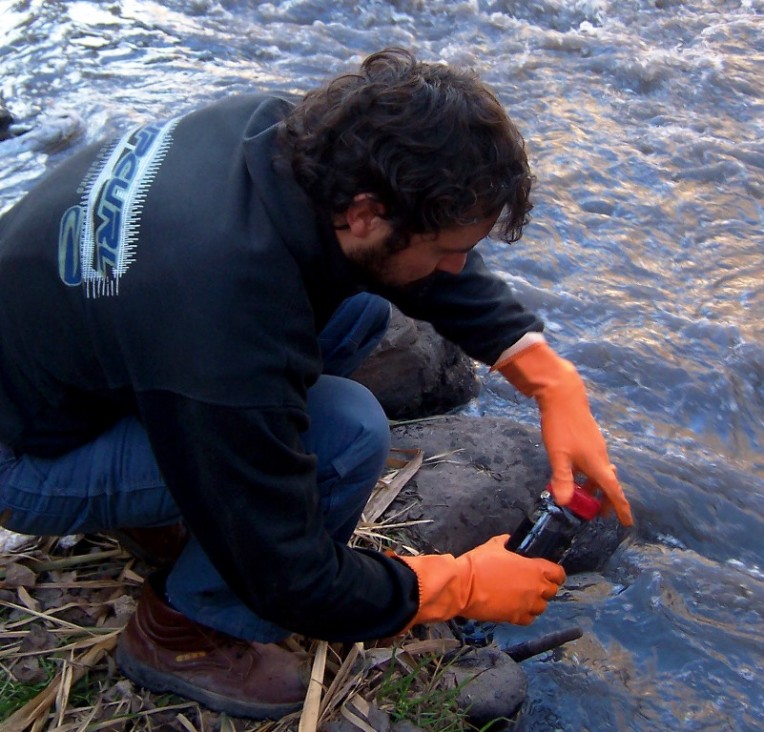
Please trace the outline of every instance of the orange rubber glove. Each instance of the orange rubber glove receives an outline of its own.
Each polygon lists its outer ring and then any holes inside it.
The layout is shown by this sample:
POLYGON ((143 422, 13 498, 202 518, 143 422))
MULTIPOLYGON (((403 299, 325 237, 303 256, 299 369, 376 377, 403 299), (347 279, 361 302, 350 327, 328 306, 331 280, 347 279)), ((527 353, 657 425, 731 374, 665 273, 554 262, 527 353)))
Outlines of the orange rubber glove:
POLYGON ((424 555, 412 557, 394 556, 409 566, 417 575, 419 590, 419 609, 405 630, 419 623, 443 621, 459 616, 481 621, 508 622, 519 625, 528 625, 545 610, 548 602, 557 592, 560 584, 566 579, 563 568, 547 560, 523 557, 506 549, 509 534, 498 536, 458 557, 451 555, 424 555))
POLYGON ((542 340, 497 363, 492 369, 501 372, 511 384, 526 396, 533 396, 538 403, 541 415, 541 431, 552 468, 552 491, 557 502, 565 506, 573 496, 574 471, 582 471, 589 479, 587 488, 600 488, 604 495, 603 508, 613 508, 620 522, 625 526, 633 525, 631 509, 617 479, 615 467, 610 463, 605 442, 589 408, 585 387, 574 366, 568 361, 558 356, 547 343, 542 340))

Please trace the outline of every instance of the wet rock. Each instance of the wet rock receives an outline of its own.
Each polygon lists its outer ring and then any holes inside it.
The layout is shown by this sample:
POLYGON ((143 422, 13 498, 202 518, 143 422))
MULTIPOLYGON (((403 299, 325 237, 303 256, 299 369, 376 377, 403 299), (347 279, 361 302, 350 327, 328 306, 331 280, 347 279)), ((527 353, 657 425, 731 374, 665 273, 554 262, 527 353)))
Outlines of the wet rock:
POLYGON ((0 100, 0 141, 5 140, 12 136, 10 129, 14 121, 12 116, 0 100))
POLYGON ((410 721, 408 720, 402 720, 393 724, 390 732, 424 732, 422 729, 410 721))
MULTIPOLYGON (((535 506, 539 496, 548 483, 551 471, 539 431, 502 418, 477 417, 450 415, 412 424, 395 426, 392 431, 393 447, 419 448, 424 451, 425 463, 405 487, 393 505, 392 511, 402 511, 398 521, 428 521, 409 528, 410 541, 421 550, 460 554, 499 534, 512 533, 535 506), (441 456, 436 460, 426 461, 434 456, 441 456)), ((584 528, 563 565, 569 573, 599 570, 605 564, 627 532, 612 518, 595 520, 584 528)))
MULTIPOLYGON (((494 720, 509 720, 514 716, 527 695, 527 678, 517 663, 494 645, 481 648, 470 648, 461 653, 445 674, 447 683, 460 688, 457 701, 460 708, 466 710, 471 722, 478 728, 494 720)), ((501 729, 493 725, 490 729, 501 729)))
POLYGON ((31 124, 13 124, 9 123, 5 140, 0 147, 0 155, 14 155, 29 151, 51 153, 64 149, 71 144, 83 134, 85 129, 85 124, 82 118, 76 112, 68 110, 61 110, 47 113, 42 115, 31 124))
POLYGON ((361 724, 355 724, 350 717, 343 716, 329 722, 320 728, 320 732, 358 732, 370 728, 378 732, 393 732, 389 715, 374 705, 370 704, 362 710, 354 707, 348 710, 352 716, 359 720, 361 724), (366 725, 365 729, 362 725, 362 724, 366 725))
POLYGON ((430 325, 408 318, 394 308, 390 326, 384 339, 352 378, 368 387, 376 396, 391 419, 405 419, 444 413, 465 404, 479 392, 479 385, 474 364, 459 348, 437 334, 430 325))
POLYGON ((405 488, 397 502, 401 506, 410 506, 400 518, 405 521, 428 520, 416 527, 416 538, 427 548, 459 555, 497 534, 511 533, 531 509, 547 482, 550 471, 539 433, 507 420, 450 415, 446 417, 395 427, 392 431, 393 445, 397 447, 417 447, 424 451, 425 457, 442 456, 436 461, 426 462, 405 488))
POLYGON ((568 574, 602 570, 610 557, 629 534, 629 529, 625 528, 612 518, 603 519, 598 518, 585 524, 573 545, 561 563, 568 574))

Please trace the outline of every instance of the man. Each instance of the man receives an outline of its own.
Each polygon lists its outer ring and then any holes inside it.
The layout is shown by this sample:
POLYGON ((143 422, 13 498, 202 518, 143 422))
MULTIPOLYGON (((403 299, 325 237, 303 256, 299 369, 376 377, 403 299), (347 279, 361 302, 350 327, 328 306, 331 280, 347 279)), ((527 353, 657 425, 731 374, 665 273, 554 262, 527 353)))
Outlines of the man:
POLYGON ((419 63, 405 50, 389 49, 366 58, 358 72, 339 76, 295 105, 264 95, 231 98, 183 117, 134 129, 116 141, 80 152, 55 171, 0 221, 0 442, 0 509, 5 527, 39 535, 124 529, 143 542, 182 519, 192 535, 169 570, 151 577, 120 643, 117 658, 127 676, 153 689, 174 691, 233 714, 260 718, 285 714, 302 704, 305 677, 301 659, 278 644, 290 631, 330 640, 356 641, 394 635, 418 623, 461 617, 526 624, 543 611, 565 577, 562 568, 545 560, 524 558, 505 550, 506 536, 494 538, 462 556, 396 557, 346 546, 387 454, 390 440, 385 415, 366 389, 346 378, 382 336, 391 300, 412 317, 427 320, 470 355, 500 370, 519 390, 538 399, 557 500, 570 500, 574 469, 584 471, 625 525, 632 519, 575 369, 545 344, 540 321, 517 304, 505 283, 488 272, 474 246, 492 231, 509 243, 519 238, 529 215, 531 179, 521 137, 494 96, 475 76, 441 65, 419 63))

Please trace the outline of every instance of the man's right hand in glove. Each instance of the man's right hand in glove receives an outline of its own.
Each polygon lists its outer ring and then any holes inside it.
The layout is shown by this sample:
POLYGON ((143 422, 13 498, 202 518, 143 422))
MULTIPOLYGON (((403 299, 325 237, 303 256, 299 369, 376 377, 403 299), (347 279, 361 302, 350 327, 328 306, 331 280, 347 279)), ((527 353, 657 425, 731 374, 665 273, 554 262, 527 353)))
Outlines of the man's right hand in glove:
POLYGON ((519 625, 528 625, 545 610, 548 602, 557 592, 565 577, 563 568, 545 559, 523 557, 506 549, 509 534, 498 536, 458 557, 451 555, 424 555, 412 557, 395 556, 414 571, 417 576, 419 589, 419 609, 405 630, 419 623, 443 621, 459 616, 480 621, 507 622, 519 625))

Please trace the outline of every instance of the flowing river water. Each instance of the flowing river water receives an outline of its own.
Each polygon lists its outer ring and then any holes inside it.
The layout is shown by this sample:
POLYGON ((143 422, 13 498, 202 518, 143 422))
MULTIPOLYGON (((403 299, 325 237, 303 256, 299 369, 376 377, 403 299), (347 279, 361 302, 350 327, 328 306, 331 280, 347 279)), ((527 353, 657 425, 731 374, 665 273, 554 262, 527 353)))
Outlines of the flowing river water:
MULTIPOLYGON (((0 144, 0 212, 11 206, 48 169, 88 142, 137 122, 170 116, 226 94, 255 89, 301 93, 387 44, 411 47, 423 58, 473 65, 493 87, 524 134, 536 180, 534 217, 521 242, 511 247, 481 243, 485 256, 547 324, 547 335, 558 350, 576 363, 590 385, 591 402, 636 513, 637 532, 600 573, 571 577, 562 595, 530 629, 500 628, 496 638, 508 643, 563 625, 579 624, 585 637, 552 654, 525 663, 530 689, 518 730, 764 730, 764 456, 764 230, 764 0, 359 0, 291 0, 273 3, 237 0, 0 1, 0 92, 7 108, 31 132, 0 144)), ((484 389, 466 411, 536 423, 537 414, 500 379, 484 372, 484 389)))

